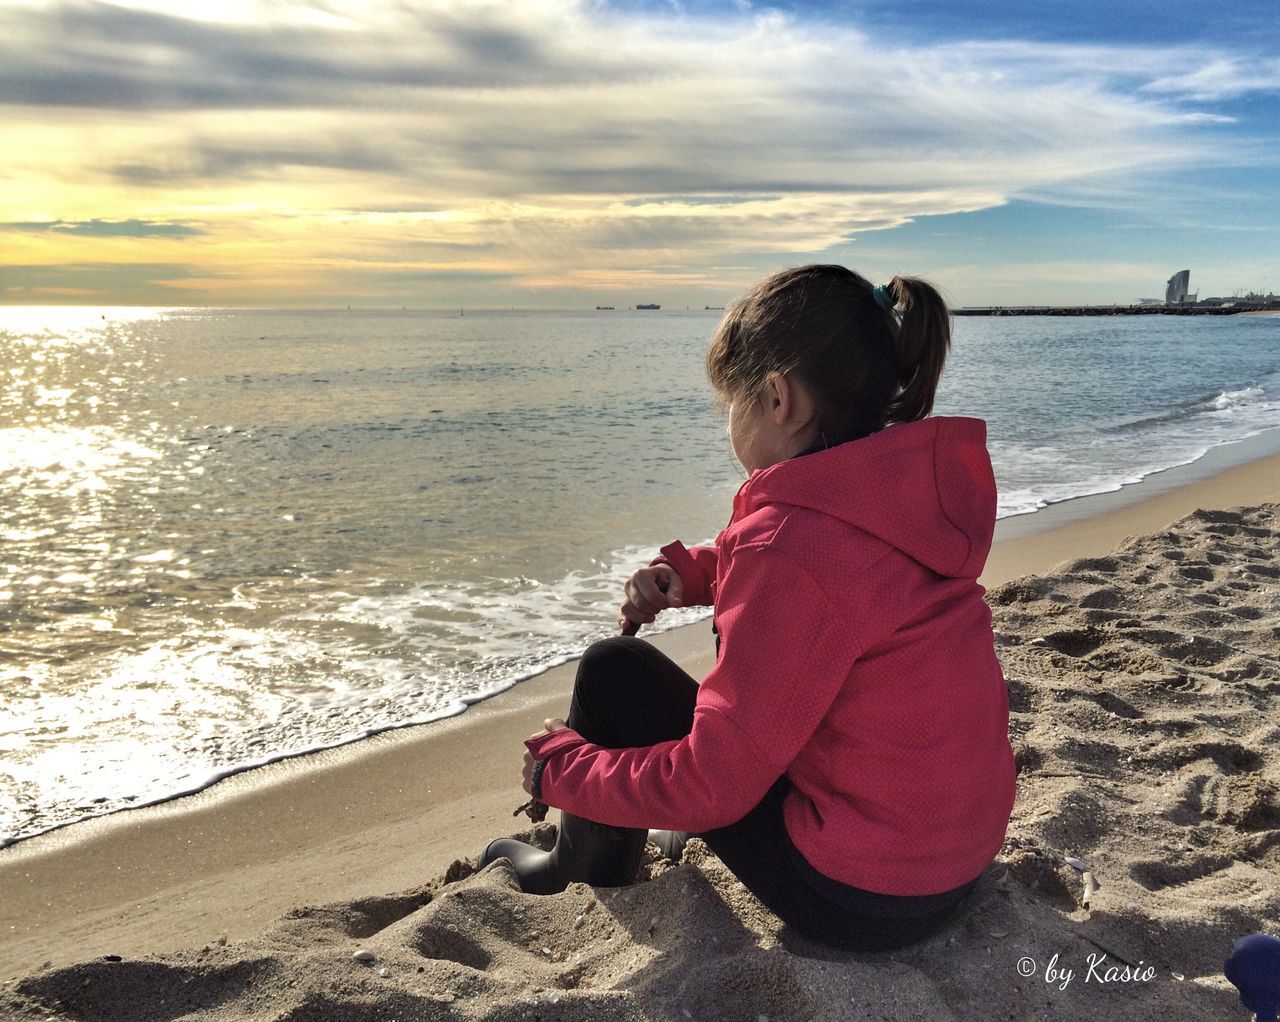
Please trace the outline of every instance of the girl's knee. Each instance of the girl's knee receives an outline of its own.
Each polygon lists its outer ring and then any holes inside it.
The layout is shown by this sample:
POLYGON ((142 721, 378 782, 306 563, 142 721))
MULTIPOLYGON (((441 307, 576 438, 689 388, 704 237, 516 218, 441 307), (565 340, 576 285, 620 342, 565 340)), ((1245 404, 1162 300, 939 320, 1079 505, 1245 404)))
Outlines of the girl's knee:
POLYGON ((585 738, 607 747, 645 746, 685 736, 691 728, 698 684, 660 651, 640 638, 616 636, 592 644, 584 653, 578 668, 571 711, 572 723, 585 738))
POLYGON ((585 650, 580 660, 577 674, 579 681, 589 679, 593 684, 598 679, 606 683, 623 675, 630 675, 642 670, 646 660, 643 651, 652 648, 643 640, 634 637, 614 636, 593 643, 585 650))
POLYGON ((583 659, 589 656, 614 656, 624 651, 632 654, 637 646, 643 649, 651 648, 649 643, 637 637, 617 635, 593 642, 588 646, 584 654, 583 659))

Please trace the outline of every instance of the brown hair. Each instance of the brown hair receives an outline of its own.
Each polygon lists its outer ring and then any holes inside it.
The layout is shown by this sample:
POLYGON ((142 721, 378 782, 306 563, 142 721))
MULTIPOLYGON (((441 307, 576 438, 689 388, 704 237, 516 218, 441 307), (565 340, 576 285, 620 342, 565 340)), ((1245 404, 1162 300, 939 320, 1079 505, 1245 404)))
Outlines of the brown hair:
POLYGON ((821 435, 828 446, 869 435, 890 423, 917 420, 929 415, 950 343, 950 313, 943 298, 930 284, 918 278, 895 276, 885 287, 887 310, 877 301, 872 284, 856 273, 838 265, 808 265, 779 271, 761 282, 732 307, 718 326, 707 351, 706 366, 709 379, 721 398, 754 397, 771 375, 795 373, 815 396, 821 435))

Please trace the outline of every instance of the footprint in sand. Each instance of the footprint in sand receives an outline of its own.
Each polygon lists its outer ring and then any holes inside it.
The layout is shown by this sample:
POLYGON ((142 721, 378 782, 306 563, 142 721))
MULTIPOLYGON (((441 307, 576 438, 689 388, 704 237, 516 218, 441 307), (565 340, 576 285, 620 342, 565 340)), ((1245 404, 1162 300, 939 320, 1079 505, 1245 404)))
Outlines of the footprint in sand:
POLYGON ((1254 832, 1280 828, 1280 793, 1273 784, 1263 778, 1252 775, 1228 776, 1217 775, 1204 778, 1197 794, 1197 808, 1202 816, 1243 832, 1254 832))
POLYGON ((1026 713, 1033 712, 1039 702, 1037 689, 1026 682, 1010 676, 1006 676, 1009 709, 1011 713, 1026 713))
POLYGON ((478 943, 462 933, 428 924, 419 929, 413 945, 414 949, 425 958, 451 962, 480 971, 488 969, 494 960, 492 955, 478 943))
POLYGON ((1113 557, 1098 557, 1096 558, 1082 558, 1071 561, 1062 566, 1059 571, 1066 574, 1084 574, 1088 573, 1107 574, 1113 574, 1121 569, 1121 562, 1113 557))
POLYGON ((1194 855, 1188 862, 1177 863, 1155 860, 1142 860, 1132 863, 1129 870, 1130 876, 1140 885, 1151 892, 1157 892, 1203 879, 1230 866, 1233 862, 1229 856, 1221 854, 1194 855))
POLYGON ((1177 570, 1177 574, 1186 579, 1194 581, 1210 582, 1215 580, 1215 574, 1212 568, 1207 564, 1188 564, 1184 563, 1177 570))
POLYGON ((1256 751, 1237 743, 1226 741, 1217 742, 1198 742, 1183 746, 1175 744, 1171 751, 1171 763, 1176 768, 1203 759, 1208 759, 1214 762, 1220 770, 1226 773, 1257 772, 1264 764, 1263 757, 1256 751))
POLYGON ((1179 674, 1164 680, 1159 687, 1173 693, 1187 693, 1198 692, 1202 687, 1200 682, 1187 675, 1179 674))
POLYGON ((1083 697, 1093 702, 1112 715, 1126 719, 1135 720, 1143 717, 1143 713, 1132 704, 1111 692, 1105 691, 1085 693, 1083 697))
POLYGON ((1270 781, 1252 774, 1235 775, 1197 772, 1184 781, 1181 793, 1176 802, 1164 815, 1172 822, 1189 827, 1199 827, 1207 823, 1220 825, 1245 834, 1280 829, 1280 793, 1270 781))
POLYGON ((1084 629, 1056 631, 1042 637, 1041 642, 1054 650, 1073 657, 1085 657, 1109 641, 1110 636, 1101 630, 1091 626, 1084 629))
POLYGON ((1080 599, 1079 606, 1085 609, 1093 609, 1110 610, 1120 607, 1124 601, 1124 595, 1121 590, 1110 587, 1103 587, 1091 591, 1080 599))

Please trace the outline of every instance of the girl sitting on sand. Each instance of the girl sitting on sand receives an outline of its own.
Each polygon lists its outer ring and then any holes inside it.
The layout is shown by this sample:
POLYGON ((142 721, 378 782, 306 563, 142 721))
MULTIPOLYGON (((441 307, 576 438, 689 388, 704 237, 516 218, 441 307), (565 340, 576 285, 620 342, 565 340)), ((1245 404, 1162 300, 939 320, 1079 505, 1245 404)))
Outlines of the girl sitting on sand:
POLYGON ((535 799, 563 810, 556 843, 549 853, 511 839, 490 842, 480 864, 508 858, 525 892, 554 893, 573 881, 616 887, 633 881, 650 826, 656 843, 677 856, 685 832, 696 834, 767 907, 802 934, 847 949, 886 950, 925 938, 950 918, 1002 844, 1013 801, 1015 769, 1007 734, 1007 696, 979 576, 992 540, 996 492, 981 419, 928 417, 950 342, 949 312, 937 291, 920 279, 899 277, 878 287, 844 267, 813 264, 769 276, 725 315, 708 347, 707 374, 728 414, 732 451, 749 473, 714 547, 687 549, 676 541, 626 583, 620 625, 638 627, 669 606, 713 605, 717 663, 700 685, 650 643, 624 636, 594 643, 581 658, 567 721, 553 720, 525 743, 524 787, 535 799))

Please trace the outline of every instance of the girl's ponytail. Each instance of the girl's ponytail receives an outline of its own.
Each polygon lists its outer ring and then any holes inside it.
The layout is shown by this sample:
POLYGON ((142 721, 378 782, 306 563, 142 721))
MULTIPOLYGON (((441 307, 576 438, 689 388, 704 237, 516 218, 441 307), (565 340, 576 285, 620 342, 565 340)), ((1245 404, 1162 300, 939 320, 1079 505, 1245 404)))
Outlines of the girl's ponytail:
POLYGON ((895 335, 895 361, 900 392, 894 397, 888 409, 887 422, 909 422, 926 417, 932 409, 936 391, 950 345, 951 326, 949 309, 941 295, 929 284, 920 278, 895 276, 885 288, 901 316, 895 335))

